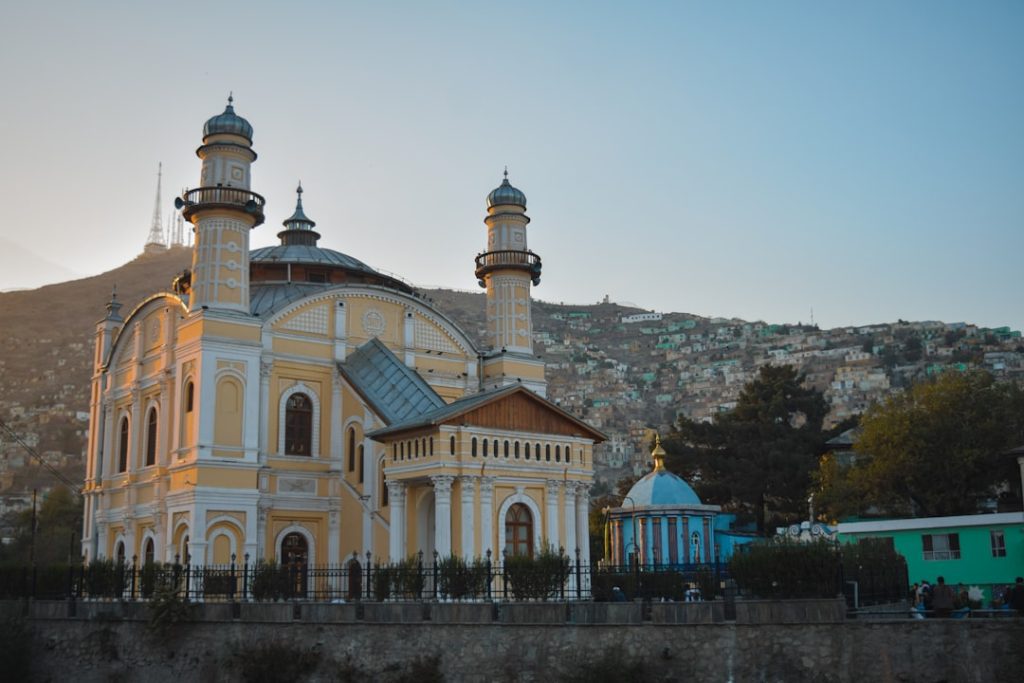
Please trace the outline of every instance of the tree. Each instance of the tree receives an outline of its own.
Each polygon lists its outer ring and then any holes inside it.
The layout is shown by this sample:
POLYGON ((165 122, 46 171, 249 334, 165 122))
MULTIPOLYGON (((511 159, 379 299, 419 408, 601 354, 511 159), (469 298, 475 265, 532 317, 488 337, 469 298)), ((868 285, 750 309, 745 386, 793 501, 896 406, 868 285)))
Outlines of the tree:
POLYGON ((704 502, 718 504, 756 522, 758 531, 764 532, 771 512, 780 523, 794 521, 804 514, 811 473, 817 465, 817 456, 823 443, 822 422, 829 409, 821 393, 803 385, 803 377, 791 366, 764 366, 757 377, 742 389, 735 409, 719 416, 713 423, 701 423, 682 417, 664 444, 669 454, 668 467, 693 484, 704 502))
MULTIPOLYGON (((72 535, 81 533, 83 505, 80 499, 62 485, 51 490, 42 500, 37 511, 34 555, 36 564, 42 566, 67 562, 70 551, 76 559, 79 554, 79 546, 71 547, 72 535)), ((0 547, 0 560, 13 564, 28 565, 31 556, 32 534, 32 510, 18 512, 15 520, 14 539, 10 545, 0 547)))
POLYGON ((825 500, 830 497, 840 501, 832 514, 856 514, 859 510, 849 508, 852 500, 855 508, 873 505, 891 514, 935 516, 977 513, 980 503, 993 498, 1001 485, 1016 485, 1015 462, 1004 454, 1009 449, 1024 443, 1024 391, 1012 384, 998 384, 988 372, 975 371, 967 373, 944 373, 936 379, 913 385, 909 390, 870 407, 861 420, 862 432, 853 446, 858 455, 857 463, 844 470, 825 459, 819 477, 825 500))

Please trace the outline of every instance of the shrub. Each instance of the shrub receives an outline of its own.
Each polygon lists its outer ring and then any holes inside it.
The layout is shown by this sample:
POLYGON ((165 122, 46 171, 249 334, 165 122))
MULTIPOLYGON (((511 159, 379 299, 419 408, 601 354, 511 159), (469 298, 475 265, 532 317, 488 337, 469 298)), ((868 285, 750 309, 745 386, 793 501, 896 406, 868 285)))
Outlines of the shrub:
POLYGON ((117 563, 112 559, 95 559, 86 567, 84 579, 85 591, 88 596, 94 598, 108 597, 113 598, 119 598, 123 596, 126 583, 125 576, 127 569, 124 563, 117 563))
POLYGON ((839 558, 833 545, 825 540, 812 543, 799 543, 784 541, 751 545, 748 551, 733 556, 729 564, 730 574, 744 591, 761 598, 815 598, 834 597, 839 594, 841 571, 839 558))
POLYGON ((279 600, 287 597, 290 593, 289 573, 287 567, 281 567, 276 562, 261 560, 256 563, 253 570, 251 591, 254 599, 259 601, 266 600, 279 600))
POLYGON ((505 558, 504 572, 507 588, 514 599, 549 599, 560 595, 569 576, 571 564, 569 557, 548 548, 533 557, 522 555, 513 555, 505 558))
POLYGON ((169 583, 160 583, 156 588, 147 606, 148 616, 147 628, 150 632, 159 637, 165 637, 170 630, 178 624, 191 620, 192 616, 191 608, 187 601, 183 599, 173 585, 169 583))
POLYGON ((439 593, 453 599, 475 598, 485 596, 489 571, 487 561, 478 558, 468 562, 457 556, 451 556, 439 560, 438 567, 439 593))
POLYGON ((841 546, 842 564, 845 581, 857 581, 860 604, 876 604, 886 602, 896 602, 905 598, 909 587, 905 557, 896 552, 889 540, 878 538, 863 538, 856 542, 841 546))

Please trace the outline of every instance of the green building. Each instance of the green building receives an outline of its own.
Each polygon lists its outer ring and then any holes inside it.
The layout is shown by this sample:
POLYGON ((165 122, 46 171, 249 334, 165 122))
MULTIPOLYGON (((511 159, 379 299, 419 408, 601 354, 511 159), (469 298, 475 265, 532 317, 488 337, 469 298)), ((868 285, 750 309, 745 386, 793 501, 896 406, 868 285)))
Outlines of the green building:
POLYGON ((854 522, 838 524, 839 541, 846 543, 869 537, 890 539, 896 551, 906 557, 910 582, 926 580, 934 584, 938 576, 943 576, 948 585, 978 586, 983 590, 987 607, 993 595, 1000 596, 1005 586, 1012 585, 1016 577, 1024 574, 1024 512, 854 522))

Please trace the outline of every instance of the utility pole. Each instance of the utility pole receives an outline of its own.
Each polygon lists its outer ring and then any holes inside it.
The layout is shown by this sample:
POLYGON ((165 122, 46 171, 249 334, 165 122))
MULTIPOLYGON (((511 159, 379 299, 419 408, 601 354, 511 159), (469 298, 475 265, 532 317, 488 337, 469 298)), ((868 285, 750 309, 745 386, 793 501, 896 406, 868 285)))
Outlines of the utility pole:
POLYGON ((37 499, 37 489, 33 489, 31 520, 30 541, 30 566, 35 567, 35 547, 37 519, 36 511, 37 499))

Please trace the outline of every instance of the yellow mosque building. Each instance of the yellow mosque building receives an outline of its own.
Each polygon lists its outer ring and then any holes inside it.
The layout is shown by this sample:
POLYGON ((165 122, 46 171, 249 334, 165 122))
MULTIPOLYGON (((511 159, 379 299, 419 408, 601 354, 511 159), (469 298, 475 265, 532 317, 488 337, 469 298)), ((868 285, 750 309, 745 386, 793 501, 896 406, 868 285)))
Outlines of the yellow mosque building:
POLYGON ((575 551, 588 563, 588 490, 592 481, 592 450, 603 434, 545 399, 544 367, 532 349, 531 286, 540 283, 541 259, 527 247, 526 197, 506 179, 486 197, 487 249, 476 257, 475 275, 486 290, 489 348, 479 349, 458 326, 408 285, 348 255, 319 246, 315 222, 305 215, 300 186, 295 210, 278 235, 280 245, 250 251, 250 231, 264 223, 264 198, 251 190, 253 126, 235 113, 230 97, 224 112, 207 120, 197 154, 201 161, 200 184, 175 201, 194 232, 192 269, 123 317, 115 299, 96 328, 82 545, 84 559, 111 558, 214 564, 261 560, 316 566, 364 561, 396 561, 419 552, 468 557, 532 554, 547 546, 575 551))

